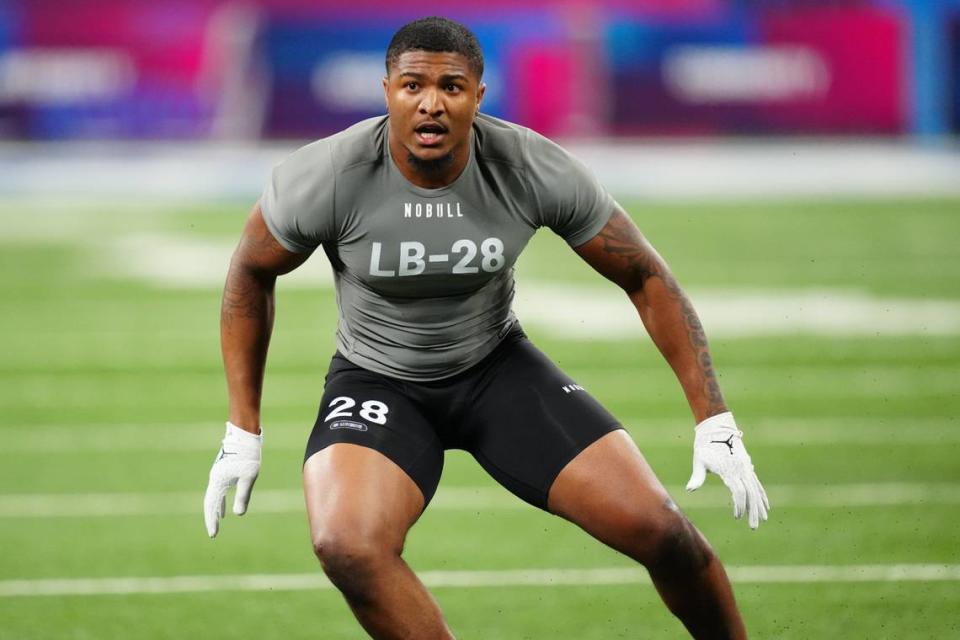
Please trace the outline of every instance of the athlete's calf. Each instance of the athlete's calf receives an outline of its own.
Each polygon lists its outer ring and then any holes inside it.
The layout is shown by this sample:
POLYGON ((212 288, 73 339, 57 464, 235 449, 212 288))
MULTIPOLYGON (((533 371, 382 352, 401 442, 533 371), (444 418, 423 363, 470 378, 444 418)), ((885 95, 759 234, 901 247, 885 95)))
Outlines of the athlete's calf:
POLYGON ((670 609, 696 638, 745 638, 745 630, 728 580, 721 564, 704 538, 678 509, 645 461, 634 443, 624 431, 617 431, 603 437, 591 445, 561 471, 550 491, 550 511, 579 525, 598 540, 638 561, 646 567, 660 595, 670 609))

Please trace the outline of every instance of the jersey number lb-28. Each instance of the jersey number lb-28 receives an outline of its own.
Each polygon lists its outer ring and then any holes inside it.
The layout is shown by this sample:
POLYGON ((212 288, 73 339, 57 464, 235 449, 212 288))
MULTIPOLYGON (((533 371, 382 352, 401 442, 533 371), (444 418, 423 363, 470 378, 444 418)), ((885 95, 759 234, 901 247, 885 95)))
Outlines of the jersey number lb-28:
POLYGON ((382 277, 407 276, 415 276, 424 272, 428 263, 449 263, 456 258, 450 272, 454 274, 476 274, 481 270, 492 273, 498 271, 505 265, 504 244, 499 238, 490 237, 480 242, 479 251, 476 243, 468 239, 455 240, 449 253, 427 254, 425 244, 415 241, 405 241, 400 243, 399 252, 399 264, 397 270, 381 268, 382 243, 373 241, 371 250, 370 275, 382 277))

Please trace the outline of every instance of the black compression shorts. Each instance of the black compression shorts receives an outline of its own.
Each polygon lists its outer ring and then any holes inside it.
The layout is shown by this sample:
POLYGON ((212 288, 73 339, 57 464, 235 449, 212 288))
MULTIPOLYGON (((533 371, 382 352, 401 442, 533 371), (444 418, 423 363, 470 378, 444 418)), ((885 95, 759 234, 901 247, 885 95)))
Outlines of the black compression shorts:
POLYGON ((465 449, 502 485, 523 500, 546 510, 549 489, 559 473, 575 456, 600 437, 620 427, 615 418, 543 354, 516 328, 483 360, 466 371, 446 379, 429 382, 413 382, 392 378, 361 368, 337 353, 332 359, 317 420, 307 444, 305 459, 332 444, 344 442, 374 448, 402 468, 420 488, 426 505, 432 499, 440 479, 445 449, 465 449))

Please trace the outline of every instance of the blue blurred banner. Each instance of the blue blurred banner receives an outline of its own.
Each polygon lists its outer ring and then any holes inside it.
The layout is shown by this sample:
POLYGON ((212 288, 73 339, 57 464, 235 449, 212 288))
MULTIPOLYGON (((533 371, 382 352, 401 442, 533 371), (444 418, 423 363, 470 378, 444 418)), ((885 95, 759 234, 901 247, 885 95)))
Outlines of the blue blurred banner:
POLYGON ((948 68, 949 76, 947 84, 950 106, 950 125, 953 132, 960 133, 960 8, 951 16, 949 31, 949 56, 950 62, 948 68))
MULTIPOLYGON (((546 1, 469 0, 450 6, 448 15, 474 28, 485 50, 488 91, 483 110, 558 136, 637 135, 887 135, 960 133, 960 0, 642 0, 546 1)), ((0 139, 130 138, 191 139, 306 138, 324 135, 384 110, 381 84, 386 46, 396 29, 409 20, 438 11, 434 4, 355 0, 348 5, 321 0, 230 1, 226 0, 172 0, 160 3, 119 0, 8 0, 0 5, 0 139)))

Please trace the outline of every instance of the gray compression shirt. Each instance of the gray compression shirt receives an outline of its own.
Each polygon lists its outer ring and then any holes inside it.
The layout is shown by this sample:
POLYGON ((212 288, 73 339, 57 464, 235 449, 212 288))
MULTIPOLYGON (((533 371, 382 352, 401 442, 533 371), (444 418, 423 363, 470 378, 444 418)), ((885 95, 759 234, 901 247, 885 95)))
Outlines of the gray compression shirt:
POLYGON ((584 166, 557 145, 531 130, 481 114, 475 121, 469 163, 454 183, 439 189, 421 189, 405 179, 394 164, 387 145, 388 117, 366 120, 344 131, 301 148, 276 167, 260 202, 266 224, 279 243, 290 251, 304 254, 322 245, 332 264, 339 310, 337 348, 347 359, 360 366, 398 379, 425 381, 447 378, 468 368, 490 353, 517 320, 510 309, 514 290, 513 267, 518 256, 538 227, 547 226, 575 247, 593 238, 613 213, 614 201, 584 166))

